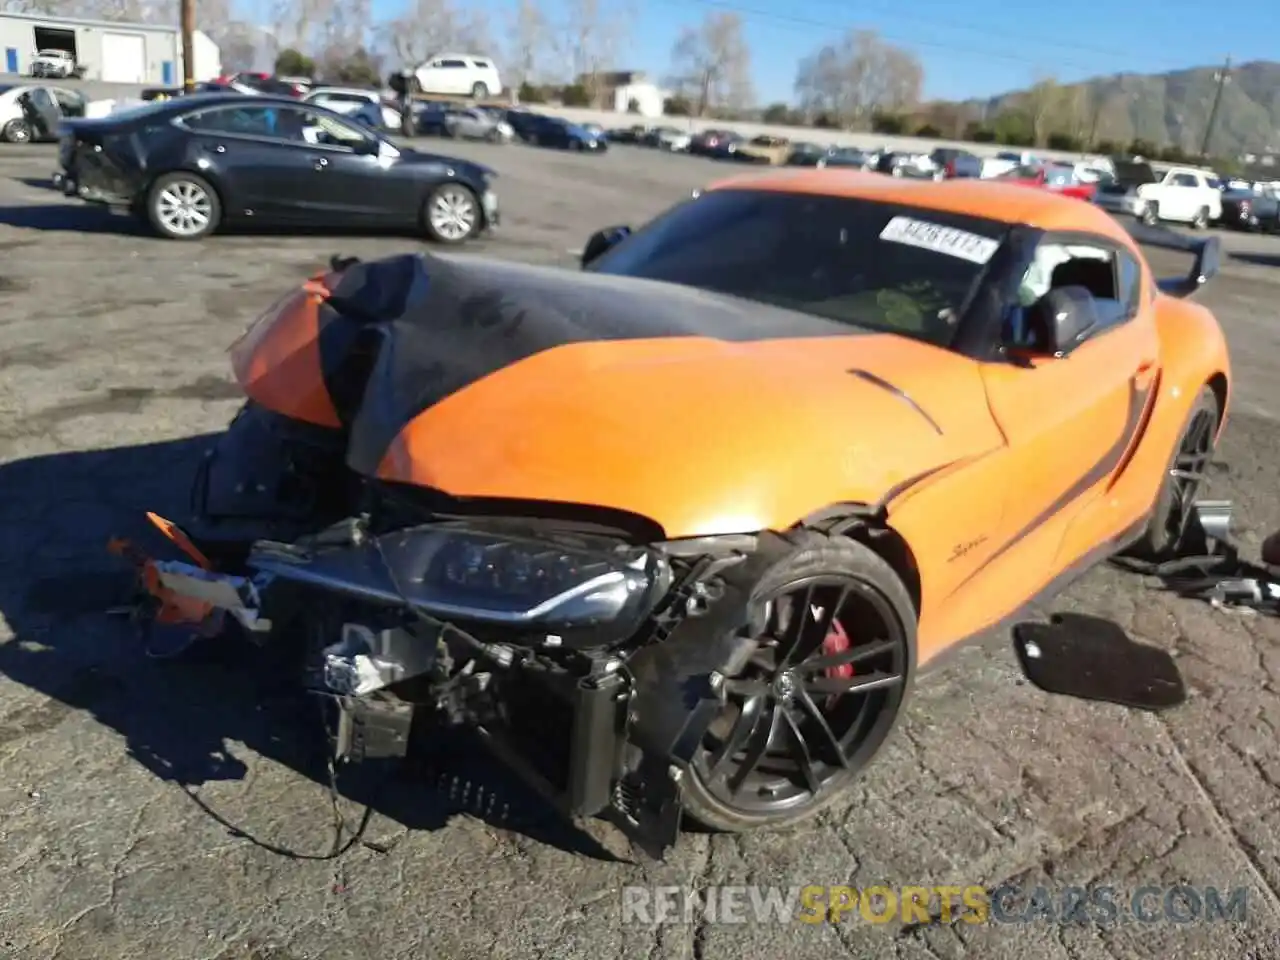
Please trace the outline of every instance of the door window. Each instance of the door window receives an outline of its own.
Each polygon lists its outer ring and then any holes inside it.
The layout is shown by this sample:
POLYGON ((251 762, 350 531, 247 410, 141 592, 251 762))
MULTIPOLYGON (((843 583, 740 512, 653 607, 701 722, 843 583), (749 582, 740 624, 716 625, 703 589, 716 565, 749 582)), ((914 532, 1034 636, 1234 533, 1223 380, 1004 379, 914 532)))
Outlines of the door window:
POLYGON ((273 107, 246 105, 222 107, 190 114, 181 119, 182 124, 188 128, 199 132, 264 137, 276 137, 279 126, 281 109, 273 107))
POLYGON ((1047 242, 1039 246, 1019 288, 1019 304, 1013 311, 1006 328, 1004 341, 1007 346, 1027 348, 1035 347, 1025 323, 1025 311, 1051 290, 1071 286, 1082 287, 1090 293, 1097 308, 1102 328, 1114 326, 1134 317, 1140 304, 1140 269, 1132 257, 1105 247, 1086 244, 1047 242))
POLYGON ((1196 187, 1200 185, 1196 177, 1190 174, 1180 173, 1173 176, 1171 180, 1171 185, 1181 187, 1196 187))
POLYGON ((353 150, 359 145, 369 140, 369 133, 356 126, 328 115, 317 112, 293 109, 287 109, 283 112, 297 115, 296 123, 290 122, 290 139, 312 145, 318 145, 353 150))

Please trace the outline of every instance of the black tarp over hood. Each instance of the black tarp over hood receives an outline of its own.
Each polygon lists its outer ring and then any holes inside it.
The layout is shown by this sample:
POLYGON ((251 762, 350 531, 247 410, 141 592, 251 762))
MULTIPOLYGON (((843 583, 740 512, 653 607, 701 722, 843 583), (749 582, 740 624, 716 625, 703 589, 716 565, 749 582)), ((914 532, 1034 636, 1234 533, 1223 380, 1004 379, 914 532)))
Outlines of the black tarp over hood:
POLYGON ((370 334, 375 345, 364 393, 349 415, 349 467, 365 475, 374 475, 395 437, 421 412, 495 372, 541 352, 569 344, 594 341, 700 337, 739 342, 786 338, 847 336, 868 332, 853 326, 742 299, 659 282, 463 256, 408 255, 351 265, 334 288, 320 335, 322 365, 331 395, 342 393, 341 372, 356 341, 370 334))

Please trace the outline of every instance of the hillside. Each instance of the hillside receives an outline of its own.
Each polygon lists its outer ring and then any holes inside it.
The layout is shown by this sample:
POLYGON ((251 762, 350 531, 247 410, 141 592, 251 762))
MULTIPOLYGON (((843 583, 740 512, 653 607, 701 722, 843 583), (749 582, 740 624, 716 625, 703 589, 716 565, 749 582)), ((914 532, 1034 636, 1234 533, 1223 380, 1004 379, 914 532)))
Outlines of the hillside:
MULTIPOLYGON (((1065 85, 1054 91, 1051 126, 1068 133, 1087 133, 1092 126, 1095 139, 1125 144, 1136 140, 1197 152, 1204 134, 1216 87, 1215 67, 1202 67, 1151 75, 1121 74, 1091 79, 1079 84, 1065 85)), ((1236 66, 1224 91, 1210 151, 1218 156, 1280 150, 1280 62, 1259 61, 1236 66)), ((1005 111, 1036 109, 1045 96, 1027 89, 964 104, 968 111, 991 118, 1005 111)))

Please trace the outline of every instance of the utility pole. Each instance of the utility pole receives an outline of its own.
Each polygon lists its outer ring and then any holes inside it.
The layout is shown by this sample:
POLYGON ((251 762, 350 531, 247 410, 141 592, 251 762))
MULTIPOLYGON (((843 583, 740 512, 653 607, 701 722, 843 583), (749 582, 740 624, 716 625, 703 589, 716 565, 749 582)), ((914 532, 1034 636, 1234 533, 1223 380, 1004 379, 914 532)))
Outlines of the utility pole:
POLYGON ((1232 57, 1228 56, 1222 68, 1214 76, 1217 86, 1203 137, 1200 152, 1201 159, 1207 159, 1209 155, 1209 149, 1221 101, 1225 87, 1230 82, 1231 62, 1232 57))
POLYGON ((195 0, 181 0, 180 7, 180 20, 183 72, 183 80, 184 92, 188 94, 193 93, 195 84, 194 75, 194 45, 193 36, 195 28, 195 0))

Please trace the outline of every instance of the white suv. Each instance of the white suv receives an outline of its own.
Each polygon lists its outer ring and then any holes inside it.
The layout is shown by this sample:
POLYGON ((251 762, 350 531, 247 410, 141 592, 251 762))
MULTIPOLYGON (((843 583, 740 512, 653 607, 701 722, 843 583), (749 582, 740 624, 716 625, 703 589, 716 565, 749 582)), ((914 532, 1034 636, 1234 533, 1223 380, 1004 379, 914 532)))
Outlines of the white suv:
POLYGON ((433 57, 416 69, 415 73, 421 92, 429 94, 445 94, 469 96, 475 99, 482 99, 499 94, 502 88, 498 70, 490 58, 471 54, 443 53, 433 57))
POLYGON ((1201 230, 1220 218, 1222 213, 1220 188, 1217 179, 1205 171, 1190 167, 1170 167, 1161 176, 1147 163, 1140 160, 1115 164, 1115 180, 1101 187, 1096 195, 1096 204, 1112 212, 1132 215, 1151 225, 1164 221, 1186 223, 1201 230))

